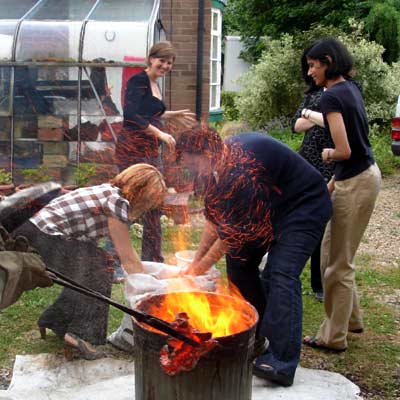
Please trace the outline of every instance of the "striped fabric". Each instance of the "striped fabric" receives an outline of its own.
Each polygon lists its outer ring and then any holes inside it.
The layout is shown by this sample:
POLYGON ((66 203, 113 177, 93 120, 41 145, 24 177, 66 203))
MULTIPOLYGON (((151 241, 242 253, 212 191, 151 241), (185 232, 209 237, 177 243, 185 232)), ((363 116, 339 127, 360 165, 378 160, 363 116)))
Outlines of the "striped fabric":
POLYGON ((129 203, 121 194, 119 189, 107 183, 95 186, 82 188, 73 191, 57 198, 53 200, 36 214, 30 221, 46 234, 53 235, 60 235, 84 241, 91 240, 95 241, 100 238, 109 235, 107 221, 108 217, 114 217, 124 222, 128 223, 129 203))

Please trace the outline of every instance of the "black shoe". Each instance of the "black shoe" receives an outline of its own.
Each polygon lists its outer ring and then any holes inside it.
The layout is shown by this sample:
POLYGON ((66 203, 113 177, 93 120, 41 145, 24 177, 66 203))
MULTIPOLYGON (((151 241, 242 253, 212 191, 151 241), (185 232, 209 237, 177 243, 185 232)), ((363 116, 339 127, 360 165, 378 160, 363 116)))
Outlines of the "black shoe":
POLYGON ((313 293, 315 294, 314 295, 316 299, 320 302, 323 302, 324 299, 324 295, 322 291, 318 291, 313 293))
POLYGON ((266 379, 277 384, 281 386, 288 387, 292 385, 294 378, 277 372, 275 368, 267 364, 261 363, 259 365, 253 364, 253 375, 263 379, 266 379))

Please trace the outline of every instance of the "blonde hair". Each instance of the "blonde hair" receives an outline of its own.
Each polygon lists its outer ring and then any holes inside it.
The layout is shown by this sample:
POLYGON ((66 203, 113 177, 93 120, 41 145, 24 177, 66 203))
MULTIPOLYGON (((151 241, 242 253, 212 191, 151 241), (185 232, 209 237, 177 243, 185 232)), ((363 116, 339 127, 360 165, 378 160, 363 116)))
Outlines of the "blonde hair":
POLYGON ((135 207, 139 204, 144 204, 148 210, 161 204, 163 198, 167 190, 162 174, 153 166, 148 164, 140 163, 128 167, 109 182, 120 189, 123 197, 127 199, 132 207, 135 207))
POLYGON ((147 57, 147 65, 150 66, 150 57, 159 59, 162 58, 172 58, 173 62, 174 60, 175 62, 176 54, 175 50, 172 44, 168 41, 160 41, 152 46, 147 57))

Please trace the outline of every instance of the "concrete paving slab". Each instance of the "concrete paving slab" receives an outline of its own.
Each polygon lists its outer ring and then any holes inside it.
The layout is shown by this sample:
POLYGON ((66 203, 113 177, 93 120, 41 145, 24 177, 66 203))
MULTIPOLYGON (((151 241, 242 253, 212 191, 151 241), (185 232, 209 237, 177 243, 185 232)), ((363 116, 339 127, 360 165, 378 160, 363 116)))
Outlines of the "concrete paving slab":
MULTIPOLYGON (((133 362, 109 358, 92 361, 79 360, 68 362, 63 357, 49 354, 41 354, 37 355, 17 355, 15 362, 12 380, 8 390, 0 391, 0 400, 64 400, 135 400, 134 377, 134 367, 133 362)), ((266 381, 253 377, 253 391, 252 400, 360 400, 358 387, 342 375, 326 371, 306 369, 300 367, 297 371, 294 385, 289 388, 285 388, 270 384, 266 381)))

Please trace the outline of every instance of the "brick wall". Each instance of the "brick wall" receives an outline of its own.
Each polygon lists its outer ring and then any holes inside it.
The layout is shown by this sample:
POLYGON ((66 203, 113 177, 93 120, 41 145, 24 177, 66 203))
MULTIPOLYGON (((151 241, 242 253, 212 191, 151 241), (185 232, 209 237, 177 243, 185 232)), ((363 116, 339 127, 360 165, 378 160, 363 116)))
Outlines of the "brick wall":
MULTIPOLYGON (((198 0, 161 0, 161 19, 166 31, 167 39, 171 41, 177 51, 177 58, 170 76, 166 82, 166 90, 164 99, 168 108, 173 110, 189 108, 196 113, 196 80, 197 58, 197 38, 198 16, 198 0)), ((203 63, 202 104, 202 118, 208 118, 209 102, 209 82, 210 46, 211 12, 211 0, 205 0, 204 22, 203 63)))

